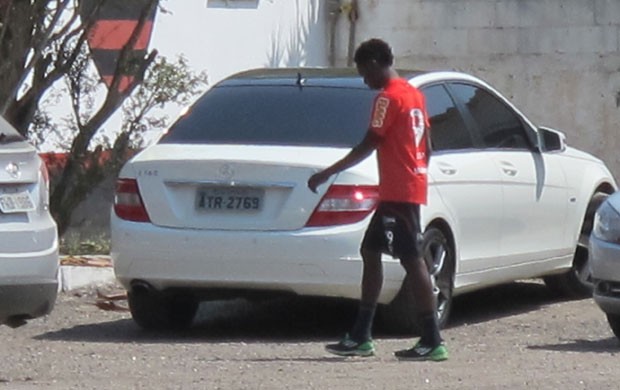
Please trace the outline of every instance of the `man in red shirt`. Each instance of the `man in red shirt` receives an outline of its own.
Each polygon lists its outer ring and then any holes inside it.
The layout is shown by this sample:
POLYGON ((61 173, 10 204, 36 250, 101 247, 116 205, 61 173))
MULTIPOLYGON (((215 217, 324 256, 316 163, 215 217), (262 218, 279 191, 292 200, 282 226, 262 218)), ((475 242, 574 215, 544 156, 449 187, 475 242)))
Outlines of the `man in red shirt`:
POLYGON ((429 272, 421 253, 422 235, 420 223, 420 205, 427 203, 427 165, 429 160, 428 135, 429 128, 424 97, 421 92, 400 77, 392 67, 393 57, 390 46, 382 40, 372 39, 361 44, 356 51, 354 59, 359 73, 370 88, 381 91, 375 99, 370 126, 363 140, 342 159, 325 169, 313 175, 308 181, 308 186, 313 192, 331 176, 355 165, 377 150, 379 173, 379 192, 380 202, 370 222, 361 245, 363 268, 361 299, 356 321, 351 332, 339 343, 327 345, 326 349, 332 353, 343 356, 369 356, 374 354, 374 344, 370 335, 378 298, 383 283, 382 252, 398 257, 408 276, 404 282, 412 284, 403 291, 412 291, 419 312, 422 331, 421 339, 414 347, 394 353, 399 359, 440 361, 448 359, 448 353, 440 336, 436 314, 436 304, 429 272))

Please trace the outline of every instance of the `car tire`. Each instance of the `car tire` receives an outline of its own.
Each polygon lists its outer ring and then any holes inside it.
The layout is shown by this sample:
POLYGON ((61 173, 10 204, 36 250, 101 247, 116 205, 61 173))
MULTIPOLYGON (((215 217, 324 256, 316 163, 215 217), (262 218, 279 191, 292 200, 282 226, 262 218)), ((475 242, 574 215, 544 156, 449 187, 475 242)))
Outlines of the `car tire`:
POLYGON ((571 269, 567 272, 561 274, 544 277, 543 279, 548 288, 554 292, 563 296, 571 298, 582 298, 592 296, 593 288, 588 261, 589 261, 589 239, 593 226, 595 213, 598 208, 605 200, 610 195, 600 192, 598 192, 593 195, 588 205, 581 228, 579 240, 575 252, 571 269))
POLYGON ((620 340, 620 315, 618 314, 606 313, 607 318, 609 325, 613 332, 616 337, 620 340))
MULTIPOLYGON (((424 234, 424 240, 422 246, 425 261, 429 264, 429 269, 437 265, 436 272, 436 285, 438 289, 437 300, 437 312, 439 328, 443 328, 447 324, 452 304, 452 295, 454 283, 454 257, 452 248, 444 233, 439 228, 431 227, 424 234)), ((381 327, 384 331, 394 334, 420 334, 417 315, 416 304, 410 291, 409 283, 403 283, 399 292, 389 304, 380 306, 379 312, 381 327)))
POLYGON ((146 330, 159 330, 182 329, 189 327, 193 321, 198 309, 199 303, 192 295, 188 294, 164 294, 166 293, 137 290, 128 293, 128 301, 129 307, 133 320, 142 328, 146 330))

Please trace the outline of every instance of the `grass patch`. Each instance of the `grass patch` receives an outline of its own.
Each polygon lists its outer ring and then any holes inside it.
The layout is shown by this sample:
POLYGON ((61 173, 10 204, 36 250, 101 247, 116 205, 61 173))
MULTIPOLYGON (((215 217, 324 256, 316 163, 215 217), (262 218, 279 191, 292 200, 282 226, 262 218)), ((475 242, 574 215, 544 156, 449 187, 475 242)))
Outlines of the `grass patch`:
POLYGON ((109 255, 110 251, 110 236, 102 234, 96 236, 84 237, 78 233, 69 233, 60 239, 60 254, 71 256, 86 255, 109 255))

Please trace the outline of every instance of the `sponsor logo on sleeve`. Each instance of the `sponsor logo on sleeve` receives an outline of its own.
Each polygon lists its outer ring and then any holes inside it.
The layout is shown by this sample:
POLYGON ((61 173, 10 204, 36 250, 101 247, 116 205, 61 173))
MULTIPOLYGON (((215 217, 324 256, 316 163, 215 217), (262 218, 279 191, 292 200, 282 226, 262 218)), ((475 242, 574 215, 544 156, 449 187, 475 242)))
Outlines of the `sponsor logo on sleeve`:
POLYGON ((379 128, 383 126, 384 121, 387 114, 387 110, 390 102, 387 98, 383 97, 379 97, 376 101, 371 125, 375 128, 379 128))

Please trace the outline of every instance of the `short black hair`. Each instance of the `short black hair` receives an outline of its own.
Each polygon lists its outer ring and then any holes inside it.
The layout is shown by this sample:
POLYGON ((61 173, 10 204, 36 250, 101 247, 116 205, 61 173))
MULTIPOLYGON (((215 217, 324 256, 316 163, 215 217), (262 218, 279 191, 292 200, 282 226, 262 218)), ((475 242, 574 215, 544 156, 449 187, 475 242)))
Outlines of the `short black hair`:
POLYGON ((354 56, 354 60, 356 64, 363 64, 374 61, 381 66, 385 67, 392 66, 394 59, 391 47, 383 40, 374 38, 363 42, 357 49, 354 56))

